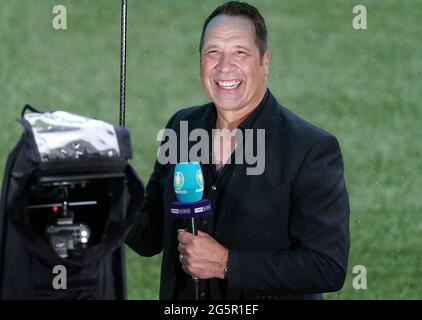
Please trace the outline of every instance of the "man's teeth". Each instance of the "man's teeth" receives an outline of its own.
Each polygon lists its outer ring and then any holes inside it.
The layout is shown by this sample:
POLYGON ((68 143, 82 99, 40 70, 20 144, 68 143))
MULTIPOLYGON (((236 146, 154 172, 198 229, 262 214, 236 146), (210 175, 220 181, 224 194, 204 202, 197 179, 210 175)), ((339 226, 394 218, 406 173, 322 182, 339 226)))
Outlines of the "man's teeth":
POLYGON ((241 84, 241 81, 231 80, 233 81, 216 81, 218 86, 221 88, 226 89, 233 89, 237 87, 241 84))

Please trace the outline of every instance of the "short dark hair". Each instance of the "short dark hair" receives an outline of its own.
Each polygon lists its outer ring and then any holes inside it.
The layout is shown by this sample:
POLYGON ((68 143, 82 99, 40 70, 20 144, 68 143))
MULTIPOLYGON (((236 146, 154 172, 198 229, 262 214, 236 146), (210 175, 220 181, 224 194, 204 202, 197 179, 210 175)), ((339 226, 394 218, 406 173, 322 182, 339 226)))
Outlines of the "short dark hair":
POLYGON ((254 25, 256 38, 255 41, 260 53, 261 58, 268 49, 267 36, 267 30, 264 18, 263 18, 258 9, 251 5, 245 2, 229 1, 218 7, 207 17, 203 25, 201 36, 199 50, 200 55, 203 47, 204 35, 207 27, 210 21, 215 17, 219 15, 238 16, 242 16, 247 18, 251 20, 254 25))

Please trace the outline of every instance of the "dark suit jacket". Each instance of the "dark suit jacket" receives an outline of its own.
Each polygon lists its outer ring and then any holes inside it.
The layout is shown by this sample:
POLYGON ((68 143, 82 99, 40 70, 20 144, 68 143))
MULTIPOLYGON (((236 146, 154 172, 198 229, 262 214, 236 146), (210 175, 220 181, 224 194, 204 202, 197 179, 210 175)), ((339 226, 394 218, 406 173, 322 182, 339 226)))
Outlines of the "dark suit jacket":
MULTIPOLYGON (((230 180, 231 188, 227 200, 222 205, 222 211, 228 213, 220 217, 219 230, 214 235, 216 240, 229 249, 229 261, 230 273, 227 289, 227 299, 319 298, 319 293, 339 290, 343 286, 347 269, 349 246, 349 204, 343 172, 343 161, 339 145, 335 137, 307 122, 280 105, 270 93, 265 105, 254 122, 253 128, 266 130, 265 139, 266 143, 265 170, 261 176, 246 175, 246 166, 236 165, 233 176, 230 180)), ((172 299, 175 288, 176 275, 175 267, 178 263, 177 223, 169 214, 169 204, 176 199, 173 188, 173 175, 174 165, 161 165, 157 161, 147 187, 146 201, 126 243, 142 256, 151 256, 163 252, 160 293, 160 299, 172 299)), ((203 127, 204 116, 209 108, 214 108, 213 103, 182 110, 175 114, 167 126, 179 132, 179 121, 188 120, 190 130, 203 127)))

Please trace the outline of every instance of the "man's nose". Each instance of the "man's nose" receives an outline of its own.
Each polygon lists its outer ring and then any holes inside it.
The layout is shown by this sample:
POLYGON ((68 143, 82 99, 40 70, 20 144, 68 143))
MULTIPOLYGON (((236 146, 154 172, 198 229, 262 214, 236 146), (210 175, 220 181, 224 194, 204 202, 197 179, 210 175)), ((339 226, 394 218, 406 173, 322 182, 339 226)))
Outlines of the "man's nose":
POLYGON ((223 73, 228 73, 232 71, 233 67, 233 65, 230 56, 227 54, 222 54, 216 67, 217 70, 223 73))

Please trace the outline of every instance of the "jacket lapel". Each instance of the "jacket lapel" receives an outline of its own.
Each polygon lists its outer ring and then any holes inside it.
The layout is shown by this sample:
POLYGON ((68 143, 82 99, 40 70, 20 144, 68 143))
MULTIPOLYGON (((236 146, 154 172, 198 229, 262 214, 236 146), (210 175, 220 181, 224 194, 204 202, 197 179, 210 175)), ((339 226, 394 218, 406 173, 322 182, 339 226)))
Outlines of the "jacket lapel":
MULTIPOLYGON (((224 233, 231 216, 233 215, 235 206, 239 198, 246 183, 250 177, 247 175, 246 166, 245 164, 240 164, 238 165, 234 164, 234 168, 232 174, 231 187, 235 190, 232 198, 225 210, 226 214, 220 216, 218 220, 218 228, 220 231, 216 238, 219 239, 224 238, 224 233), (232 187, 236 185, 236 189, 232 187)), ((253 129, 265 129, 265 151, 273 136, 274 128, 281 124, 280 118, 279 105, 276 100, 272 95, 270 91, 268 100, 262 111, 258 116, 252 128, 253 129)), ((249 142, 245 138, 245 144, 249 142)))

